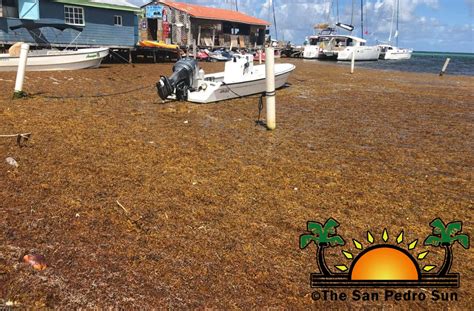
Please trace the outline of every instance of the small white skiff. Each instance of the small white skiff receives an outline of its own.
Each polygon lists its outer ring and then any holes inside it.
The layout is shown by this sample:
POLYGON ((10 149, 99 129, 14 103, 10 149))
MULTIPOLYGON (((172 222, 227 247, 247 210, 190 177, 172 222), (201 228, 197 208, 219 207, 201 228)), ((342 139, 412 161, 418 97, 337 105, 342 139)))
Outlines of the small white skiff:
MULTIPOLYGON (((65 50, 61 51, 57 50, 33 50, 28 53, 26 71, 48 71, 71 70, 90 68, 95 68, 99 67, 102 61, 109 53, 109 48, 84 48, 86 49, 70 50, 65 50)), ((19 57, 13 57, 8 54, 0 54, 0 71, 16 71, 18 67, 19 57)))
MULTIPOLYGON (((185 100, 197 103, 209 103, 241 97, 266 92, 266 79, 265 65, 253 65, 253 55, 234 55, 232 60, 225 63, 225 71, 206 75, 203 70, 199 68, 196 61, 192 59, 187 59, 177 62, 173 68, 173 74, 170 78, 162 77, 157 83, 158 93, 162 99, 172 99, 185 100)), ((279 88, 285 85, 291 72, 296 68, 293 64, 285 63, 281 64, 275 64, 275 87, 279 88)))

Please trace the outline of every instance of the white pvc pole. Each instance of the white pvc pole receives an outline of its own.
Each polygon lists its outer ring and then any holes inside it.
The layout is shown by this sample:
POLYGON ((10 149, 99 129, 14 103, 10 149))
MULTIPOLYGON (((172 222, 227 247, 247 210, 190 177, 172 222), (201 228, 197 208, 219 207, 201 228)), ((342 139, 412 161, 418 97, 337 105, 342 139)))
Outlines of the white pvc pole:
POLYGON ((25 75, 27 60, 27 58, 29 50, 29 45, 27 44, 22 44, 20 54, 18 67, 16 80, 14 92, 14 96, 17 97, 23 97, 24 95, 23 88, 23 84, 25 75))
POLYGON ((275 108, 276 102, 275 84, 274 61, 274 47, 267 47, 265 51, 266 55, 265 63, 266 75, 266 122, 268 130, 274 130, 276 127, 276 106, 275 108))
POLYGON ((444 75, 445 72, 449 64, 450 60, 450 58, 447 58, 443 66, 442 70, 439 75, 441 76, 444 75))
POLYGON ((258 52, 259 58, 259 64, 262 64, 262 52, 261 48, 258 52))
POLYGON ((355 73, 354 72, 355 60, 355 46, 352 52, 351 65, 351 74, 355 73))

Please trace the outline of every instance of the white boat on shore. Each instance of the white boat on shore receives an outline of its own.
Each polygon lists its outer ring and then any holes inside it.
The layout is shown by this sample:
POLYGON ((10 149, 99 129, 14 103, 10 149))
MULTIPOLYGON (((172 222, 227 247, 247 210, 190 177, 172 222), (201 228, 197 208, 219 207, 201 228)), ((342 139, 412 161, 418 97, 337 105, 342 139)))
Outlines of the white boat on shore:
MULTIPOLYGON (((225 63, 225 71, 211 74, 205 74, 203 70, 199 68, 196 60, 192 59, 186 59, 178 61, 173 68, 173 75, 169 78, 162 76, 156 84, 159 96, 164 100, 168 99, 175 100, 183 100, 198 103, 209 103, 251 95, 266 92, 266 79, 265 65, 253 65, 253 55, 234 55, 232 60, 225 63)), ((283 64, 275 64, 275 87, 279 88, 285 85, 290 74, 296 67, 292 64, 285 63, 283 64)))
MULTIPOLYGON (((95 68, 99 67, 102 61, 109 53, 109 48, 83 48, 85 49, 71 50, 33 50, 28 53, 26 71, 49 71, 72 70, 91 68, 95 68)), ((10 54, 0 54, 0 71, 16 71, 18 67, 19 57, 10 56, 10 54)))
MULTIPOLYGON (((34 37, 37 42, 42 42, 41 46, 46 46, 47 48, 29 51, 27 60, 26 71, 52 71, 73 70, 99 67, 102 61, 109 53, 109 49, 105 47, 95 48, 67 49, 68 47, 73 46, 74 42, 82 33, 84 27, 59 23, 39 23, 26 20, 17 25, 9 27, 13 31, 23 29, 27 31, 34 37), (43 29, 49 29, 53 31, 60 31, 71 30, 77 33, 76 37, 63 50, 53 49, 51 43, 44 39, 43 29)), ((8 54, 0 54, 0 71, 16 71, 18 67, 21 42, 18 42, 11 47, 8 54)))

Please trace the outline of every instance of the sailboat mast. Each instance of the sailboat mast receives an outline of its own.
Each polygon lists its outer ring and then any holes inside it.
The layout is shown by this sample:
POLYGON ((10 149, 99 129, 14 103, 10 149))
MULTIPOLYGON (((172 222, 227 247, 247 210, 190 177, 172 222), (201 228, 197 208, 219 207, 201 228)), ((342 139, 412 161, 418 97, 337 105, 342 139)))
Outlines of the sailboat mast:
POLYGON ((278 36, 277 25, 275 11, 275 0, 272 0, 272 3, 273 17, 275 29, 275 34, 276 40, 278 40, 278 36))
POLYGON ((396 45, 398 48, 399 44, 399 35, 398 37, 399 31, 399 14, 400 4, 400 0, 397 0, 397 14, 396 31, 396 45))
POLYGON ((236 11, 239 11, 238 6, 238 0, 235 0, 235 5, 236 11))
POLYGON ((364 20, 363 5, 363 0, 361 0, 361 38, 364 38, 364 20))
POLYGON ((393 29, 393 27, 395 14, 396 1, 398 0, 394 0, 393 2, 392 11, 392 15, 390 27, 390 32, 388 41, 390 45, 391 44, 393 29))

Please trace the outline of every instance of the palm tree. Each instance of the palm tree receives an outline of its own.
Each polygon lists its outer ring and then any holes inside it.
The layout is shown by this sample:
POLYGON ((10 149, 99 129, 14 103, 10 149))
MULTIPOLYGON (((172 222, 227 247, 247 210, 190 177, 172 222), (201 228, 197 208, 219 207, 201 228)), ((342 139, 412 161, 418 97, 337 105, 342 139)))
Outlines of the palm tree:
POLYGON ((428 236, 424 241, 424 245, 430 245, 438 247, 444 247, 445 251, 445 258, 443 264, 438 273, 439 276, 445 276, 449 273, 452 263, 453 259, 452 250, 453 245, 457 242, 462 245, 465 249, 469 248, 469 236, 465 234, 459 234, 462 230, 462 222, 458 221, 451 222, 446 225, 444 223, 439 217, 430 223, 430 225, 433 229, 433 235, 428 236))
POLYGON ((344 245, 345 243, 341 236, 336 235, 336 228, 340 224, 335 220, 331 218, 326 221, 327 222, 323 225, 317 222, 308 221, 307 226, 307 230, 309 233, 300 235, 300 248, 303 249, 313 242, 317 246, 316 253, 317 262, 320 272, 325 276, 329 276, 334 274, 329 270, 326 264, 324 256, 324 252, 326 248, 330 246, 332 247, 338 245, 344 245))

